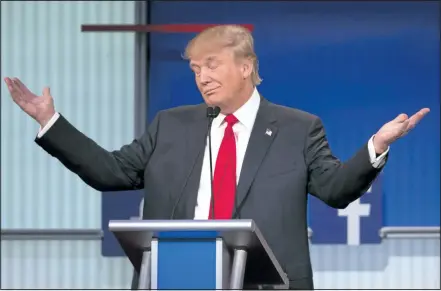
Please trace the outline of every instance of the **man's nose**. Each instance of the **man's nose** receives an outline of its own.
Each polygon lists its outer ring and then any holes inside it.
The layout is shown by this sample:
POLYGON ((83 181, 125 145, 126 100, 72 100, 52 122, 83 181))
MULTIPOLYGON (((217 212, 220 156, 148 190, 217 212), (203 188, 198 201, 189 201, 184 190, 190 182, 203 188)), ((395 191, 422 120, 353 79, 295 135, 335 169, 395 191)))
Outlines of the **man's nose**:
POLYGON ((200 74, 200 80, 201 84, 205 84, 204 85, 208 84, 211 80, 211 79, 208 73, 204 70, 202 70, 200 74))

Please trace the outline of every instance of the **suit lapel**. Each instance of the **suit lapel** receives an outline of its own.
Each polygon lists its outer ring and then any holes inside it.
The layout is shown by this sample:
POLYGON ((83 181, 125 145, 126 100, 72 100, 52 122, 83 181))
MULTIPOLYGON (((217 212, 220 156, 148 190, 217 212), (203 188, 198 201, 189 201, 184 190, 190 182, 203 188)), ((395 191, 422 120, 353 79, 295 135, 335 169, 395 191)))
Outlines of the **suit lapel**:
POLYGON ((204 151, 206 144, 207 129, 208 125, 208 120, 205 115, 205 108, 202 104, 196 112, 192 120, 185 129, 185 143, 182 144, 185 145, 184 157, 184 167, 182 184, 177 194, 181 196, 180 203, 182 208, 177 208, 184 212, 176 215, 184 219, 193 219, 195 207, 197 202, 197 197, 200 178, 201 174, 204 151))
MULTIPOLYGON (((260 107, 258 112, 256 118, 249 141, 244 160, 236 193, 237 197, 238 207, 240 209, 248 196, 250 188, 257 172, 277 133, 276 121, 275 117, 272 113, 268 103, 264 98, 262 98, 260 107)), ((236 213, 232 216, 235 217, 236 213)))

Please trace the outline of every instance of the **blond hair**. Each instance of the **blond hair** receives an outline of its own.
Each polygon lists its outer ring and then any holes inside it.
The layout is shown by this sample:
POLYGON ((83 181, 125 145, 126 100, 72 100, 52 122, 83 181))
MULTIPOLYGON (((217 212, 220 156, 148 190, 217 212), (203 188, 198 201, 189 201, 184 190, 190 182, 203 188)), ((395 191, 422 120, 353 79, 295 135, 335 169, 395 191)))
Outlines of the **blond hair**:
POLYGON ((193 54, 196 54, 196 51, 217 49, 226 47, 232 49, 236 57, 248 59, 251 59, 253 63, 253 67, 251 75, 251 79, 254 85, 256 86, 260 84, 262 80, 259 75, 258 68, 258 60, 254 48, 254 41, 250 31, 245 27, 238 25, 219 25, 210 27, 202 31, 189 42, 185 50, 184 57, 185 59, 189 60, 193 54))

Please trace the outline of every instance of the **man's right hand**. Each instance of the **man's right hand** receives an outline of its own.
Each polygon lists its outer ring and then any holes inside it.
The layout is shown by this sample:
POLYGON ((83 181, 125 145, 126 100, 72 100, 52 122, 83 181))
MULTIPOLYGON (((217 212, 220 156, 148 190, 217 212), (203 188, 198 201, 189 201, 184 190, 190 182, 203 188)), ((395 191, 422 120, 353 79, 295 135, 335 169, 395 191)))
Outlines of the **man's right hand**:
POLYGON ((5 80, 6 84, 14 102, 25 112, 39 123, 42 128, 48 123, 50 119, 54 116, 55 112, 54 104, 52 96, 50 95, 50 91, 49 87, 44 87, 42 96, 38 96, 32 92, 17 78, 10 78, 6 77, 5 80))

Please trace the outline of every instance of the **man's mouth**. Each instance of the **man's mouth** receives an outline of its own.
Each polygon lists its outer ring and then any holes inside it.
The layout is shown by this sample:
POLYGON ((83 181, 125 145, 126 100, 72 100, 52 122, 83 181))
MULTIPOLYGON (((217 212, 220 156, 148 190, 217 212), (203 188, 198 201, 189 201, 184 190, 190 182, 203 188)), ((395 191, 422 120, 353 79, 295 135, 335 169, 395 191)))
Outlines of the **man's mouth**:
POLYGON ((216 93, 214 92, 218 89, 216 88, 212 89, 211 89, 204 92, 205 95, 210 95, 214 93, 216 93))

